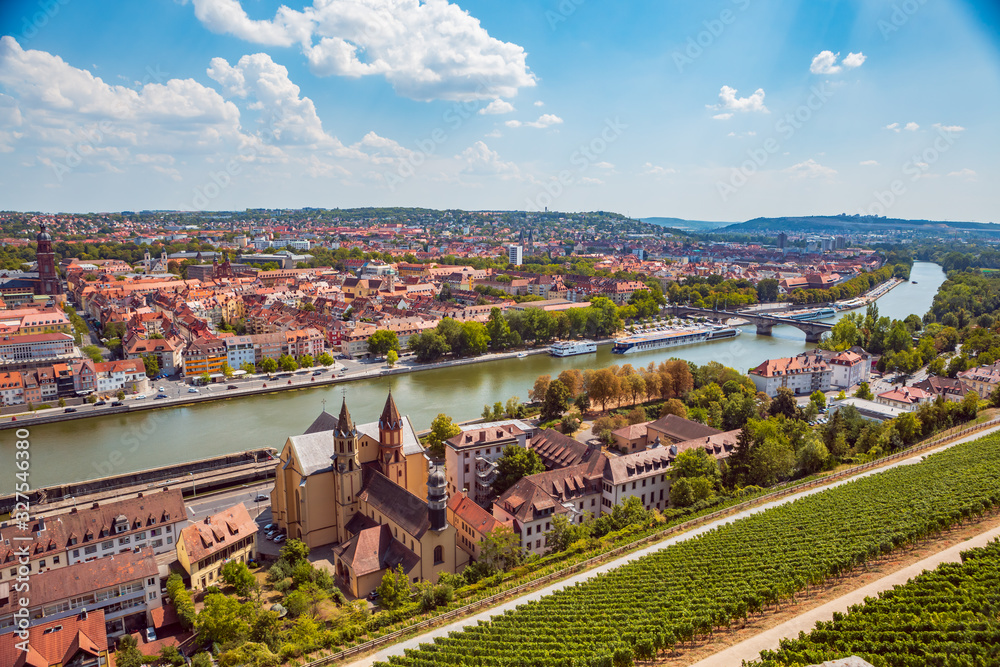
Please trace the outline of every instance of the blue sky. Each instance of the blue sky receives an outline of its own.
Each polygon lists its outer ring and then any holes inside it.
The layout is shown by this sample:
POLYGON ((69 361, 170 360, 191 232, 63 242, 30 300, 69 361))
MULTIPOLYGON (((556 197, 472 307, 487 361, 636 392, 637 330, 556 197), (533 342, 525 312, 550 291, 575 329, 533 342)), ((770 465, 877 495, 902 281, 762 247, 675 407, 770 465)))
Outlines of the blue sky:
POLYGON ((853 1, 849 0, 562 1, 318 0, 283 5, 267 0, 6 0, 0 14, 0 209, 55 211, 110 211, 126 209, 241 209, 249 207, 415 206, 475 209, 613 210, 634 215, 734 221, 760 216, 846 213, 1000 222, 996 156, 1000 150, 1000 19, 993 3, 964 0, 853 1))

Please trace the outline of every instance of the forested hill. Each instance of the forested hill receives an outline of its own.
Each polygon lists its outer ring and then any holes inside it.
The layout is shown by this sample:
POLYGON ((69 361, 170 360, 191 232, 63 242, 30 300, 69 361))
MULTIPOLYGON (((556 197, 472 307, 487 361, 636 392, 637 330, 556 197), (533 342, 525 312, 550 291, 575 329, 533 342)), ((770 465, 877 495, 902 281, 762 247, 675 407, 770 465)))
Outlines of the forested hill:
POLYGON ((757 218, 741 223, 734 224, 715 231, 728 233, 777 232, 830 232, 897 231, 901 228, 917 231, 924 229, 929 232, 940 232, 948 230, 977 232, 993 235, 1000 235, 1000 224, 956 221, 911 220, 868 216, 836 215, 838 216, 814 216, 763 218, 757 218))

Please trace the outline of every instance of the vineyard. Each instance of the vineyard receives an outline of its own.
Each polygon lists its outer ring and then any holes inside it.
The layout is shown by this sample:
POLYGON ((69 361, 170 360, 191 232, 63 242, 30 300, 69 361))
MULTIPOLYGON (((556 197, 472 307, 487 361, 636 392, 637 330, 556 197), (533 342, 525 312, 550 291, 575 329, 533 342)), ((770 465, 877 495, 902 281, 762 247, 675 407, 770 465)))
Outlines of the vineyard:
POLYGON ((928 665, 969 666, 994 665, 1000 662, 1000 541, 993 541, 986 547, 963 552, 963 563, 947 563, 908 582, 850 609, 847 615, 835 614, 833 621, 821 623, 808 635, 782 640, 780 650, 762 652, 760 662, 750 663, 755 667, 786 667, 815 664, 841 657, 856 655, 866 659, 877 667, 921 667, 928 665))
POLYGON ((955 524, 1000 506, 1000 436, 994 435, 935 454, 919 465, 904 465, 769 510, 680 543, 491 619, 389 659, 389 664, 415 667, 456 666, 620 667, 677 647, 793 596, 805 587, 818 585, 897 548, 927 538, 955 524))

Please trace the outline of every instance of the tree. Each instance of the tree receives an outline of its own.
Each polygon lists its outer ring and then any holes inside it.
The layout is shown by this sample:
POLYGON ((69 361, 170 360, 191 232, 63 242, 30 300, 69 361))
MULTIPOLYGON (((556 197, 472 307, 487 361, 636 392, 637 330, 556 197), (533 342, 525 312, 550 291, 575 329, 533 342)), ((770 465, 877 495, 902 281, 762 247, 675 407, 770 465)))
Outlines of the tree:
POLYGON ((118 639, 118 647, 115 653, 115 658, 116 664, 120 667, 143 667, 144 663, 144 655, 138 650, 136 639, 132 636, 127 634, 118 639))
POLYGON ((233 377, 234 370, 228 362, 224 362, 220 370, 227 379, 233 377))
POLYGON ((559 418, 568 407, 570 398, 570 394, 568 390, 558 379, 550 383, 546 393, 542 408, 541 417, 542 421, 547 421, 559 418))
POLYGON ((529 398, 532 402, 539 403, 543 402, 551 382, 551 377, 548 375, 542 375, 537 378, 533 387, 529 392, 529 398))
POLYGON ((324 351, 317 358, 318 363, 323 366, 329 366, 334 364, 334 358, 328 353, 324 351))
POLYGON ((772 302, 777 301, 779 290, 779 282, 775 279, 763 279, 758 282, 756 287, 758 299, 761 302, 772 302))
POLYGON ((790 478, 794 470, 795 460, 795 453, 787 438, 767 437, 761 444, 754 448, 751 458, 751 476, 754 483, 760 486, 772 486, 780 481, 790 478))
POLYGON ((799 412, 796 403, 794 393, 792 390, 786 387, 778 387, 776 396, 772 401, 769 408, 769 414, 773 416, 779 415, 783 415, 787 418, 796 418, 799 412))
POLYGON ((98 363, 103 361, 103 357, 98 347, 94 345, 85 345, 80 348, 81 352, 90 358, 93 362, 98 363))
POLYGON ((573 523, 563 514, 558 514, 552 517, 552 529, 545 533, 545 544, 549 552, 559 552, 565 550, 576 541, 589 537, 591 530, 591 525, 588 520, 578 524, 573 523))
POLYGON ((58 403, 58 404, 60 408, 64 408, 66 407, 66 403, 65 398, 60 397, 58 403))
POLYGON ((666 400, 660 410, 659 417, 664 417, 672 414, 683 418, 687 418, 687 410, 683 402, 675 398, 666 400))
POLYGON ((291 372, 297 370, 299 366, 296 360, 291 356, 283 353, 279 358, 277 362, 282 371, 287 372, 291 372))
POLYGON ((518 396, 512 396, 505 402, 504 413, 507 418, 517 418, 521 416, 523 412, 523 407, 518 396))
POLYGON ((451 417, 443 413, 439 413, 432 422, 430 432, 427 438, 428 448, 433 456, 437 458, 443 458, 445 454, 445 441, 461 433, 461 429, 455 424, 451 417))
POLYGON ((152 354, 145 355, 142 355, 141 359, 145 368, 145 372, 148 377, 152 377, 160 373, 160 369, 158 359, 156 355, 152 354))
POLYGON ((816 406, 817 410, 821 409, 826 408, 827 404, 827 399, 825 394, 819 390, 815 390, 810 396, 810 401, 816 406))
POLYGON ((293 538, 288 540, 280 549, 280 558, 293 567, 307 559, 311 549, 302 541, 293 538))
POLYGON ((201 379, 202 383, 208 385, 211 381, 211 376, 209 372, 205 371, 198 377, 201 379))
POLYGON ((798 467, 803 473, 810 474, 823 470, 826 466, 829 456, 829 452, 823 441, 811 433, 805 444, 799 451, 797 456, 798 460, 798 467))
POLYGON ((873 400, 874 397, 867 382, 863 382, 859 384, 859 385, 854 395, 855 397, 866 400, 873 400))
POLYGON ((505 525, 501 525, 483 537, 481 543, 480 560, 491 572, 501 572, 506 571, 520 563, 523 556, 520 547, 520 538, 516 535, 511 527, 505 525))
POLYGON ((490 339, 486 327, 482 323, 475 321, 467 321, 462 324, 459 336, 459 342, 457 346, 452 346, 453 351, 459 356, 478 356, 486 353, 490 339))
POLYGON ((397 363, 399 355, 396 350, 389 350, 386 355, 386 360, 388 367, 392 368, 397 363))
POLYGON ((196 627, 202 640, 208 643, 222 643, 233 642, 246 638, 249 633, 250 629, 240 602, 234 598, 218 593, 206 595, 203 610, 197 615, 196 627))
POLYGON ((541 472, 545 469, 540 457, 534 450, 513 445, 508 445, 504 447, 502 455, 497 462, 497 476, 492 486, 493 491, 497 496, 501 495, 523 477, 541 472))
POLYGON ((229 561, 222 566, 221 571, 221 577, 224 582, 234 587, 238 596, 242 598, 248 597, 256 581, 256 579, 249 569, 246 563, 238 561, 229 561))
POLYGON ((299 365, 304 368, 309 368, 315 366, 315 360, 311 354, 306 353, 306 354, 301 355, 298 361, 299 365))
POLYGON ((244 373, 248 374, 252 374, 256 372, 256 368, 253 363, 249 362, 245 362, 240 365, 240 370, 244 371, 244 373))
POLYGON ((710 480, 713 485, 718 481, 720 474, 718 465, 714 457, 703 448, 697 447, 679 453, 671 466, 671 475, 673 479, 702 477, 710 480))
POLYGON ((388 569, 384 575, 377 589, 381 606, 391 610, 400 606, 408 600, 412 593, 409 578, 404 571, 401 564, 395 569, 388 569))
POLYGON ((602 412, 606 410, 607 403, 619 399, 621 395, 621 381, 611 368, 606 368, 595 371, 592 375, 589 386, 588 393, 592 401, 596 401, 600 403, 602 407, 602 412))
POLYGON ((124 391, 120 389, 117 393, 116 396, 119 401, 125 400, 124 399, 126 395, 124 391))
POLYGON ((418 361, 425 363, 438 360, 451 352, 451 348, 444 336, 435 330, 430 330, 420 334, 416 334, 410 337, 408 341, 408 348, 415 354, 418 361))
POLYGON ((508 349, 513 346, 513 338, 511 329, 509 324, 498 307, 491 308, 489 320, 486 325, 486 330, 489 340, 490 349, 494 351, 502 351, 508 349))
POLYGON ((277 361, 274 358, 268 357, 262 360, 261 365, 261 370, 265 373, 273 373, 277 371, 278 367, 277 361))
POLYGON ((583 375, 579 369, 568 369, 561 372, 557 378, 567 389, 570 393, 571 397, 577 397, 583 390, 584 383, 583 380, 583 375))
POLYGON ((562 416, 560 423, 560 428, 561 432, 567 435, 571 435, 580 429, 581 424, 581 420, 579 415, 575 413, 570 413, 562 416))
POLYGON ((398 337, 396 333, 392 331, 381 329, 373 333, 369 338, 367 344, 369 353, 375 356, 385 356, 391 349, 398 353, 400 349, 398 337))

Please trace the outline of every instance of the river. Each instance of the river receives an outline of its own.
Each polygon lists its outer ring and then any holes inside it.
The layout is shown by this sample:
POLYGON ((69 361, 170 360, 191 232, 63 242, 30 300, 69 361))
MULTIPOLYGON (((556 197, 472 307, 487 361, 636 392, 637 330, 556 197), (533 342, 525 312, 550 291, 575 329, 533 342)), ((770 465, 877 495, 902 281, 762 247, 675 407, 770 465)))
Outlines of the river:
MULTIPOLYGON (((484 404, 504 401, 515 395, 523 399, 540 374, 555 375, 568 368, 599 368, 628 362, 637 367, 677 357, 701 364, 714 360, 744 372, 768 358, 792 356, 812 347, 804 342, 804 334, 791 326, 775 327, 773 336, 757 336, 749 325, 738 338, 687 347, 659 350, 625 356, 611 355, 610 346, 601 346, 596 354, 565 358, 540 355, 411 373, 336 385, 123 415, 114 415, 31 427, 30 483, 32 488, 96 478, 265 446, 281 449, 287 436, 302 433, 325 406, 335 414, 344 391, 354 419, 362 423, 377 420, 390 387, 401 412, 410 416, 417 430, 427 428, 436 414, 443 412, 460 421, 479 417, 484 404)), ((914 265, 911 280, 890 291, 877 302, 881 315, 901 319, 910 313, 925 314, 945 275, 938 265, 919 261, 914 265)), ((14 430, 0 431, 0 494, 14 491, 14 430)))

